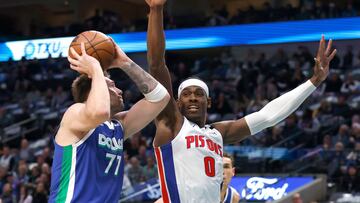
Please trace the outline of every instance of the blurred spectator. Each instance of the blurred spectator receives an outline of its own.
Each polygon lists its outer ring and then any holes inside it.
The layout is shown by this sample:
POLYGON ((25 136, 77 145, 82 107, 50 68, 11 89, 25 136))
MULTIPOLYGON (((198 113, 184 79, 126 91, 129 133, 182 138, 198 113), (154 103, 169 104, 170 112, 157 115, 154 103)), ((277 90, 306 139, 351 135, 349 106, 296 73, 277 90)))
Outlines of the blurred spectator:
POLYGON ((347 51, 343 58, 343 65, 344 69, 351 69, 353 65, 354 54, 353 53, 353 48, 352 46, 348 46, 347 49, 347 51))
POLYGON ((51 102, 51 106, 56 109, 63 108, 66 100, 67 100, 68 96, 68 93, 64 91, 63 92, 63 88, 60 84, 57 88, 57 89, 53 97, 51 102))
POLYGON ((29 144, 27 139, 25 138, 24 137, 21 141, 20 147, 19 158, 22 160, 32 161, 33 159, 33 151, 29 148, 29 144))
POLYGON ((356 142, 360 142, 360 123, 353 123, 351 129, 351 135, 356 142))
POLYGON ((273 127, 271 132, 272 132, 271 136, 267 136, 266 140, 266 144, 265 145, 267 146, 271 146, 283 140, 284 138, 283 134, 282 133, 282 128, 279 126, 277 125, 273 127))
POLYGON ((341 88, 342 84, 342 82, 338 74, 336 73, 330 73, 330 74, 327 80, 326 81, 326 90, 324 91, 329 92, 339 92, 341 88))
POLYGON ((306 134, 311 136, 315 136, 318 131, 319 131, 321 126, 319 120, 315 117, 313 117, 313 113, 310 109, 306 109, 303 114, 302 117, 299 122, 299 128, 303 129, 306 134))
POLYGON ((40 175, 40 170, 39 166, 35 165, 30 168, 31 172, 29 179, 30 182, 35 183, 38 178, 40 175))
POLYGON ((139 147, 142 145, 146 146, 146 141, 144 137, 142 137, 141 132, 139 132, 135 134, 129 139, 125 142, 124 147, 126 150, 129 157, 130 158, 134 156, 137 156, 139 151, 139 147))
POLYGON ((292 203, 303 203, 300 193, 295 193, 292 198, 292 203))
POLYGON ((322 100, 320 103, 320 104, 319 108, 316 109, 314 113, 314 117, 317 117, 322 125, 322 126, 326 127, 332 125, 333 123, 333 117, 332 113, 333 111, 331 103, 327 102, 326 100, 322 100))
POLYGON ((131 166, 128 171, 128 176, 132 185, 134 185, 138 184, 143 181, 143 176, 142 172, 143 172, 138 159, 134 156, 130 159, 130 162, 131 166))
POLYGON ((18 203, 32 203, 33 201, 33 197, 32 197, 30 189, 25 185, 21 185, 20 188, 20 195, 18 203))
POLYGON ((209 111, 209 117, 211 117, 209 122, 211 122, 221 120, 221 118, 227 114, 233 113, 232 110, 233 112, 232 108, 229 103, 225 96, 224 92, 220 92, 217 97, 213 100, 213 102, 209 111))
POLYGON ((346 124, 342 124, 339 128, 337 135, 332 138, 332 143, 336 143, 339 142, 343 143, 346 148, 349 144, 349 128, 346 124))
POLYGON ((347 172, 343 180, 342 181, 342 187, 343 191, 345 191, 349 193, 352 193, 360 191, 360 187, 359 183, 360 181, 360 177, 357 169, 354 165, 350 165, 347 170, 347 172))
POLYGON ((325 135, 323 138, 322 149, 326 151, 327 151, 333 148, 333 143, 330 135, 325 135))
POLYGON ((27 175, 28 169, 28 165, 27 167, 26 163, 21 163, 23 164, 19 164, 18 167, 16 175, 15 182, 17 186, 21 185, 26 184, 29 182, 29 176, 27 175))
POLYGON ((143 174, 145 181, 158 176, 157 165, 156 167, 155 161, 153 157, 154 156, 148 156, 147 158, 147 162, 145 166, 143 168, 142 174, 143 174))
POLYGON ((346 77, 346 78, 343 83, 341 87, 341 93, 347 94, 347 95, 351 94, 355 94, 358 90, 359 91, 360 84, 359 81, 355 80, 354 79, 351 73, 349 73, 346 77))
POLYGON ((347 165, 354 164, 352 165, 359 166, 360 164, 360 142, 356 142, 354 146, 355 146, 353 151, 352 151, 348 154, 346 158, 347 158, 347 165))
POLYGON ((16 199, 14 199, 12 189, 12 187, 10 183, 6 183, 3 187, 2 189, 2 193, 1 197, 2 203, 16 203, 16 199))
POLYGON ((344 147, 343 143, 339 142, 338 141, 335 145, 335 150, 334 154, 330 157, 328 158, 331 158, 330 162, 328 165, 328 175, 333 178, 337 181, 339 181, 339 179, 341 176, 341 174, 344 169, 345 166, 346 168, 346 158, 344 152, 344 147))
POLYGON ((147 146, 141 145, 139 148, 138 156, 137 157, 139 161, 141 166, 145 166, 147 162, 147 156, 148 158, 147 154, 146 147, 147 146))
POLYGON ((40 182, 36 185, 35 191, 33 197, 33 202, 40 203, 47 203, 47 199, 48 197, 47 193, 48 193, 46 189, 45 190, 45 186, 44 183, 40 182))
MULTIPOLYGON (((291 114, 290 116, 285 119, 285 124, 283 128, 282 134, 286 137, 293 135, 301 134, 302 133, 302 129, 300 129, 297 125, 297 118, 295 114, 291 114)), ((285 145, 290 148, 293 147, 295 147, 297 144, 304 143, 308 140, 305 139, 292 139, 291 141, 286 143, 285 145)))
POLYGON ((0 166, 6 168, 10 171, 12 170, 15 165, 15 160, 12 154, 10 154, 10 147, 6 145, 3 146, 2 154, 0 158, 0 166))
MULTIPOLYGON (((42 162, 42 159, 45 160, 43 161, 49 165, 52 165, 52 156, 51 151, 49 147, 45 147, 42 151, 42 152, 41 156, 38 156, 38 158, 41 157, 40 160, 41 158, 41 162, 42 162)), ((38 161, 39 166, 42 166, 43 164, 38 161)))
POLYGON ((336 104, 333 105, 333 114, 337 116, 342 116, 343 118, 347 118, 351 117, 351 113, 352 114, 350 106, 347 103, 347 99, 345 95, 341 94, 336 98, 338 99, 336 104))

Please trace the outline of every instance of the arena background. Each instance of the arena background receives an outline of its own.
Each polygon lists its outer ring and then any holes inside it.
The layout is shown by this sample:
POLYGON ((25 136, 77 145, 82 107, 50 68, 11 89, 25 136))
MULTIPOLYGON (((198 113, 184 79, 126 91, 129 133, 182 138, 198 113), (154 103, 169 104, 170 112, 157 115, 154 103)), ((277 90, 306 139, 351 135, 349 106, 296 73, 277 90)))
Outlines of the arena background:
MULTIPOLYGON (((205 80, 209 86, 213 104, 208 115, 208 122, 239 118, 257 110, 269 101, 300 84, 312 74, 313 60, 321 34, 325 34, 326 39, 332 38, 338 53, 330 65, 331 72, 328 78, 306 101, 294 114, 279 124, 232 146, 225 146, 225 151, 233 155, 235 159, 236 175, 231 183, 241 195, 241 202, 263 202, 267 201, 284 202, 313 202, 360 202, 360 176, 359 172, 360 152, 360 115, 359 111, 360 93, 360 16, 360 2, 352 0, 168 0, 165 11, 165 26, 167 30, 167 62, 175 87, 184 79, 191 75, 195 75, 205 80)), ((71 70, 65 56, 72 37, 85 30, 97 30, 111 35, 133 60, 147 69, 145 36, 148 8, 143 0, 14 0, 0 2, 0 133, 1 145, 0 168, 0 197, 3 202, 22 202, 26 196, 31 195, 34 203, 46 202, 49 191, 53 146, 52 139, 62 114, 73 101, 70 92, 70 84, 77 74, 71 70)), ((160 195, 157 170, 152 145, 155 126, 151 124, 125 142, 126 160, 124 185, 120 202, 154 202, 160 195)), ((131 107, 141 96, 134 85, 122 72, 112 71, 111 76, 123 91, 126 109, 131 107)))

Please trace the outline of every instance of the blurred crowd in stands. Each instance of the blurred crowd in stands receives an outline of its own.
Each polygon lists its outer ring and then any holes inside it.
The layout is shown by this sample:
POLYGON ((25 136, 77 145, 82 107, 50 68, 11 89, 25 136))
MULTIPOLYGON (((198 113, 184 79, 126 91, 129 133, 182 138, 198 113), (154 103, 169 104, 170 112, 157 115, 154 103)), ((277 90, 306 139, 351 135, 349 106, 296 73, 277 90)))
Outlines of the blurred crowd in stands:
MULTIPOLYGON (((0 191, 3 202, 23 202, 32 198, 34 202, 46 202, 46 197, 49 191, 50 175, 53 147, 53 137, 62 114, 72 102, 70 87, 72 80, 76 77, 76 73, 68 68, 67 60, 50 58, 46 60, 38 60, 0 63, 0 119, 2 147, 0 152, 0 191), (21 122, 18 127, 10 125, 21 122), (36 122, 24 122, 32 119, 36 122)), ((345 55, 336 57, 331 66, 331 72, 328 78, 297 111, 283 122, 243 141, 237 145, 263 147, 275 146, 293 149, 299 153, 291 163, 299 162, 298 167, 310 162, 306 170, 298 172, 326 173, 339 191, 360 191, 358 182, 360 177, 359 169, 360 163, 360 115, 359 111, 360 97, 360 58, 349 48, 345 55), (280 144, 285 139, 289 140, 280 144)), ((205 80, 209 86, 213 103, 208 115, 208 123, 220 120, 240 118, 259 109, 271 100, 302 83, 312 75, 313 55, 305 46, 300 46, 296 52, 288 53, 281 49, 268 56, 258 50, 250 49, 244 60, 239 61, 226 50, 217 57, 202 57, 195 60, 189 59, 169 59, 168 62, 174 84, 174 90, 183 79, 194 75, 205 80)), ((133 186, 157 176, 156 162, 153 155, 152 140, 155 130, 154 125, 150 125, 125 142, 125 167, 124 190, 130 191, 133 186)), ((119 87, 124 90, 124 99, 126 108, 132 106, 141 96, 134 85, 122 72, 111 72, 111 76, 119 87)), ((285 165, 281 168, 266 167, 266 171, 289 172, 285 165)), ((241 164, 239 172, 248 172, 246 166, 241 164)))
MULTIPOLYGON (((359 15, 360 2, 350 0, 340 3, 336 1, 325 1, 301 0, 297 7, 290 4, 282 6, 273 6, 267 0, 259 9, 251 5, 246 9, 239 9, 233 14, 230 13, 225 5, 221 8, 214 8, 209 11, 206 11, 207 15, 201 14, 173 16, 169 13, 165 13, 165 29, 172 29, 211 26, 231 25, 251 23, 280 21, 299 20, 350 17, 354 17, 359 15)), ((147 18, 133 20, 135 22, 126 22, 118 16, 117 11, 111 10, 95 10, 94 15, 83 22, 70 23, 62 26, 55 27, 50 25, 48 26, 34 22, 30 26, 28 36, 24 36, 24 33, 11 33, 11 29, 6 29, 10 23, 0 26, 0 31, 9 37, 1 36, 4 40, 15 40, 22 36, 26 38, 60 37, 67 36, 74 36, 83 31, 88 30, 97 30, 106 33, 122 33, 140 31, 146 31, 147 25, 147 18)))

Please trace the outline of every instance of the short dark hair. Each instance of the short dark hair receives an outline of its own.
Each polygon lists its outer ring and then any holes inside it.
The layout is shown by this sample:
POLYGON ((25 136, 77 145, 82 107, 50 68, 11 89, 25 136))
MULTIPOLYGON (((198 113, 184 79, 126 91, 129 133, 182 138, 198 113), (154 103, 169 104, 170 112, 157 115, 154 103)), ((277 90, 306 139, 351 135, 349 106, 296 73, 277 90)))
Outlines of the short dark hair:
POLYGON ((86 101, 91 88, 91 85, 92 81, 87 75, 83 74, 79 76, 73 81, 71 89, 73 98, 76 103, 82 103, 86 101))
POLYGON ((224 152, 223 153, 223 157, 229 158, 231 161, 234 168, 234 160, 233 156, 228 153, 224 152))

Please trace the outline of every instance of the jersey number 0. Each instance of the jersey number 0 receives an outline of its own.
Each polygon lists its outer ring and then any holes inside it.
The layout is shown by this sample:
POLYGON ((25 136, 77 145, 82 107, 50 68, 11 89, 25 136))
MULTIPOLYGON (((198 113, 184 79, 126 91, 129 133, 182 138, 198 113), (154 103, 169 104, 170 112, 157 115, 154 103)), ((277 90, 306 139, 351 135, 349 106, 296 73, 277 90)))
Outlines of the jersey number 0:
POLYGON ((213 157, 207 156, 205 157, 204 158, 204 164, 205 170, 205 174, 210 177, 214 177, 215 175, 215 161, 213 157))

